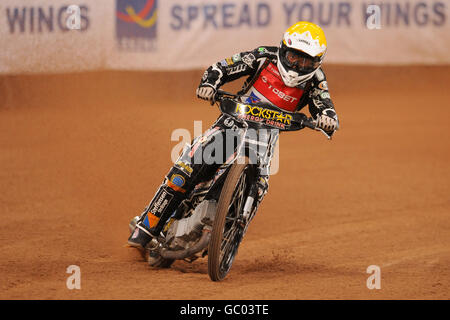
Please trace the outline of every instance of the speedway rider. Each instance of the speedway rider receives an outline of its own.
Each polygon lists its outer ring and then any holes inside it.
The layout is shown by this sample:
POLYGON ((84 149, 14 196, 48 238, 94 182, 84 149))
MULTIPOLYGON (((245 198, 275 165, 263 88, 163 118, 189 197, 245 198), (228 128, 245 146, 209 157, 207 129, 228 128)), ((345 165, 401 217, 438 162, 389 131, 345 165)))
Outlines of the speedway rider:
MULTIPOLYGON (((244 102, 250 103, 259 102, 267 102, 289 112, 296 112, 308 104, 310 113, 316 121, 318 127, 331 135, 338 127, 338 118, 329 94, 325 75, 321 67, 327 48, 326 40, 323 30, 315 24, 301 21, 288 28, 284 34, 279 47, 262 46, 250 51, 238 53, 209 67, 204 73, 196 93, 199 98, 212 101, 217 90, 224 84, 242 77, 248 76, 239 95, 246 95, 244 102)), ((152 238, 160 234, 166 222, 184 199, 188 198, 190 193, 199 182, 205 181, 205 177, 212 177, 217 169, 218 165, 196 164, 192 161, 194 148, 200 143, 207 145, 213 130, 224 130, 228 128, 227 121, 229 116, 222 114, 209 130, 194 140, 190 148, 186 149, 167 175, 148 206, 141 215, 135 228, 127 241, 130 246, 143 250, 152 238)), ((263 157, 268 160, 260 165, 259 172, 258 193, 260 202, 267 192, 270 162, 278 134, 269 134, 263 139, 269 147, 263 157)))

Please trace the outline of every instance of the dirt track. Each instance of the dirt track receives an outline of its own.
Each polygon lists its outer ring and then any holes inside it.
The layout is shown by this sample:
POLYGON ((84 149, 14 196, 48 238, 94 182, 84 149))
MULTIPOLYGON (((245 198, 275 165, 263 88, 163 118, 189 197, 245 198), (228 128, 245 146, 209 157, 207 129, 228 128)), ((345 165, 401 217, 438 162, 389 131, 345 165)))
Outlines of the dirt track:
POLYGON ((341 129, 330 143, 319 133, 305 131, 282 135, 280 143, 280 172, 271 177, 270 190, 252 224, 226 281, 214 283, 208 279, 206 259, 192 263, 176 262, 170 270, 150 270, 134 250, 125 247, 129 219, 145 208, 170 165, 170 151, 178 142, 169 140, 175 128, 193 129, 193 120, 202 120, 204 130, 216 117, 219 111, 196 99, 193 93, 202 71, 180 74, 110 73, 91 73, 72 75, 2 77, 0 82, 0 299, 450 299, 450 115, 449 100, 450 68, 381 68, 328 66, 327 72, 331 93, 341 120, 341 129), (381 290, 368 290, 366 267, 377 264, 381 269, 381 290), (81 266, 81 290, 67 290, 68 265, 81 266))

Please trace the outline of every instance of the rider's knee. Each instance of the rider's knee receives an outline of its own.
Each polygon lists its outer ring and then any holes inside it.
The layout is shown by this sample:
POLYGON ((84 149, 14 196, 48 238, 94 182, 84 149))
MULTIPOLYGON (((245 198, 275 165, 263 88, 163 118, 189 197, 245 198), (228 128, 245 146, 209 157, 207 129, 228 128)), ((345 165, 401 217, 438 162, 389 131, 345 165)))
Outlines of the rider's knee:
POLYGON ((185 170, 183 170, 177 167, 173 167, 169 172, 165 178, 164 185, 179 194, 186 194, 188 190, 190 187, 190 177, 185 170))

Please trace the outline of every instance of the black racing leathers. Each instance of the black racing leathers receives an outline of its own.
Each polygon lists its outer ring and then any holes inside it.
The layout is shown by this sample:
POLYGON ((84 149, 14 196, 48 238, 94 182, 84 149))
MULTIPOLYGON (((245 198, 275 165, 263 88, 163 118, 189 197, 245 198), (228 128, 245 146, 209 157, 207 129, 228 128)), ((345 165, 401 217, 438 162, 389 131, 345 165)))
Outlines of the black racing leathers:
MULTIPOLYGON (((323 114, 337 118, 328 90, 326 79, 322 70, 318 69, 310 80, 300 86, 293 88, 284 85, 277 66, 277 47, 260 47, 255 50, 236 54, 211 66, 204 73, 199 86, 210 86, 216 90, 226 83, 242 77, 248 76, 242 89, 239 93, 246 96, 242 99, 249 102, 268 101, 281 108, 290 111, 299 111, 308 103, 310 112, 313 117, 323 114)), ((202 150, 206 151, 222 137, 226 136, 226 131, 238 124, 230 116, 223 114, 203 135, 194 139, 167 174, 152 200, 140 217, 137 227, 152 236, 158 235, 171 215, 175 212, 183 200, 188 199, 192 192, 213 178, 217 170, 225 169, 230 163, 205 161, 205 154, 202 150), (200 161, 196 161, 197 155, 204 158, 200 161)), ((268 181, 271 161, 278 136, 278 130, 265 131, 260 129, 254 137, 249 137, 247 132, 244 138, 246 143, 257 145, 258 155, 258 203, 262 200, 268 189, 268 181)), ((246 132, 243 128, 236 127, 236 132, 246 132)), ((206 153, 206 159, 211 159, 210 155, 206 153)))
MULTIPOLYGON (((211 86, 216 90, 226 83, 247 76, 247 78, 239 94, 248 94, 253 91, 255 84, 261 76, 261 72, 271 64, 275 70, 278 62, 277 52, 278 54, 278 47, 261 46, 251 51, 241 52, 210 66, 204 73, 199 86, 211 86)), ((326 78, 323 71, 320 67, 311 79, 297 87, 300 93, 298 97, 293 97, 295 104, 289 111, 298 111, 308 104, 311 115, 315 118, 319 115, 324 113, 338 120, 328 89, 326 78)), ((282 105, 269 101, 281 108, 287 109, 282 105)))

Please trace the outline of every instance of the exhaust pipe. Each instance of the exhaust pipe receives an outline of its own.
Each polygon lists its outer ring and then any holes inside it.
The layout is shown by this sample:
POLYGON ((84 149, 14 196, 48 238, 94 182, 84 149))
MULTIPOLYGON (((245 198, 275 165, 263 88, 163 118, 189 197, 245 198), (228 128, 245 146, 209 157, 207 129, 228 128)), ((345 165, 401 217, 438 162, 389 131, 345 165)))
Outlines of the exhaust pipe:
POLYGON ((199 241, 191 247, 184 250, 181 250, 173 251, 163 248, 160 252, 161 257, 165 258, 166 259, 170 259, 181 260, 189 257, 192 256, 207 247, 207 244, 208 246, 211 235, 211 229, 209 228, 204 228, 203 233, 199 241))

